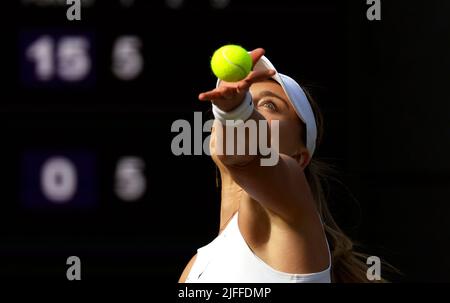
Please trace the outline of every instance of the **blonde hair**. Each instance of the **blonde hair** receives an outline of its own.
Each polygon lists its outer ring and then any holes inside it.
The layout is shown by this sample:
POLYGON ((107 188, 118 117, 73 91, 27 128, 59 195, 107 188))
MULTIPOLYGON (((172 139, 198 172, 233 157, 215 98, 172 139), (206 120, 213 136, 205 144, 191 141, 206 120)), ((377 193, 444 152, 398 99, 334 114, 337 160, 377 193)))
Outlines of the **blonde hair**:
MULTIPOLYGON (((325 229, 327 239, 329 243, 332 256, 332 282, 339 282, 359 283, 370 282, 366 275, 368 267, 365 262, 366 262, 368 255, 355 251, 355 244, 344 232, 338 225, 334 219, 327 203, 327 195, 324 188, 329 178, 334 172, 333 168, 328 164, 315 158, 313 158, 305 169, 304 172, 309 184, 325 229)), ((315 116, 317 127, 317 137, 316 146, 318 147, 322 141, 324 129, 323 118, 322 114, 317 104, 308 91, 304 89, 313 110, 315 116)), ((303 133, 303 142, 305 142, 305 133, 303 133)), ((386 282, 384 279, 377 282, 386 282)))
POLYGON ((366 276, 366 273, 368 268, 365 262, 369 256, 354 250, 354 242, 343 232, 334 219, 328 205, 325 192, 323 187, 323 183, 328 177, 331 169, 327 163, 314 159, 309 164, 305 170, 305 175, 310 185, 311 190, 324 226, 325 231, 332 255, 332 282, 369 282, 366 276))

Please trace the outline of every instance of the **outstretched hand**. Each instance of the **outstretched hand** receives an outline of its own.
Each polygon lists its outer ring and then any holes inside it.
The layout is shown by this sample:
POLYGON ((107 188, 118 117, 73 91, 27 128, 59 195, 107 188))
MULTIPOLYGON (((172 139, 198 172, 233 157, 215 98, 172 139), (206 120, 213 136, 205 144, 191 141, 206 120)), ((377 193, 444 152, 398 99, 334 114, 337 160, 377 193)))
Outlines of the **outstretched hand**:
MULTIPOLYGON (((221 81, 219 87, 209 91, 201 93, 198 97, 200 101, 210 101, 224 111, 230 111, 239 106, 244 99, 246 93, 253 83, 265 80, 270 78, 275 74, 275 70, 267 70, 263 71, 251 71, 246 78, 237 82, 229 82, 221 81)), ((265 50, 261 48, 258 48, 250 52, 253 64, 252 69, 264 54, 265 50)))

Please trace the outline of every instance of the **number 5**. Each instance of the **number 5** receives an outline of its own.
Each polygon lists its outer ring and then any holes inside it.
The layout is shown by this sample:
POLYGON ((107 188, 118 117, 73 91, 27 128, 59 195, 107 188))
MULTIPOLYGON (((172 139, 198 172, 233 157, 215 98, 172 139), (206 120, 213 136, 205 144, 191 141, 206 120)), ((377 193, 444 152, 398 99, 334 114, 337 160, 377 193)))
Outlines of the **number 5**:
POLYGON ((121 199, 125 201, 133 201, 137 200, 142 197, 146 190, 147 182, 143 172, 145 168, 145 164, 143 160, 139 158, 135 157, 125 157, 120 159, 117 165, 116 170, 115 177, 116 181, 115 188, 116 195, 121 199))

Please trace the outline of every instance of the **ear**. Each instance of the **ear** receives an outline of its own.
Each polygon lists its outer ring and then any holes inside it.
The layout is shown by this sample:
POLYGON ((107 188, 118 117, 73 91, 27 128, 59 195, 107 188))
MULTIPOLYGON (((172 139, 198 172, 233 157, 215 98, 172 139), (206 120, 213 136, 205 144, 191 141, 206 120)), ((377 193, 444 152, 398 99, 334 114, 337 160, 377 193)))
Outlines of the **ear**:
POLYGON ((305 147, 301 147, 300 149, 293 157, 299 164, 302 168, 304 170, 309 163, 311 159, 309 152, 305 147))

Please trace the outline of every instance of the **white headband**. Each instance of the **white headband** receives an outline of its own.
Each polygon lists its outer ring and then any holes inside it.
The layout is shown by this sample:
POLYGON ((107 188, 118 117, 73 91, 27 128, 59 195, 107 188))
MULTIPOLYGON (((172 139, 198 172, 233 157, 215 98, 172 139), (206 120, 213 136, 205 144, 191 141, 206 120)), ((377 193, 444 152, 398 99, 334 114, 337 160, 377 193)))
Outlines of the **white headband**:
MULTIPOLYGON (((309 101, 304 91, 298 83, 293 79, 286 75, 276 72, 272 79, 280 84, 297 114, 301 120, 306 124, 306 146, 310 154, 311 158, 315 152, 317 133, 317 128, 314 114, 309 101)), ((253 68, 254 71, 276 70, 270 61, 264 55, 253 68)), ((219 78, 216 86, 218 87, 220 83, 219 78)))

